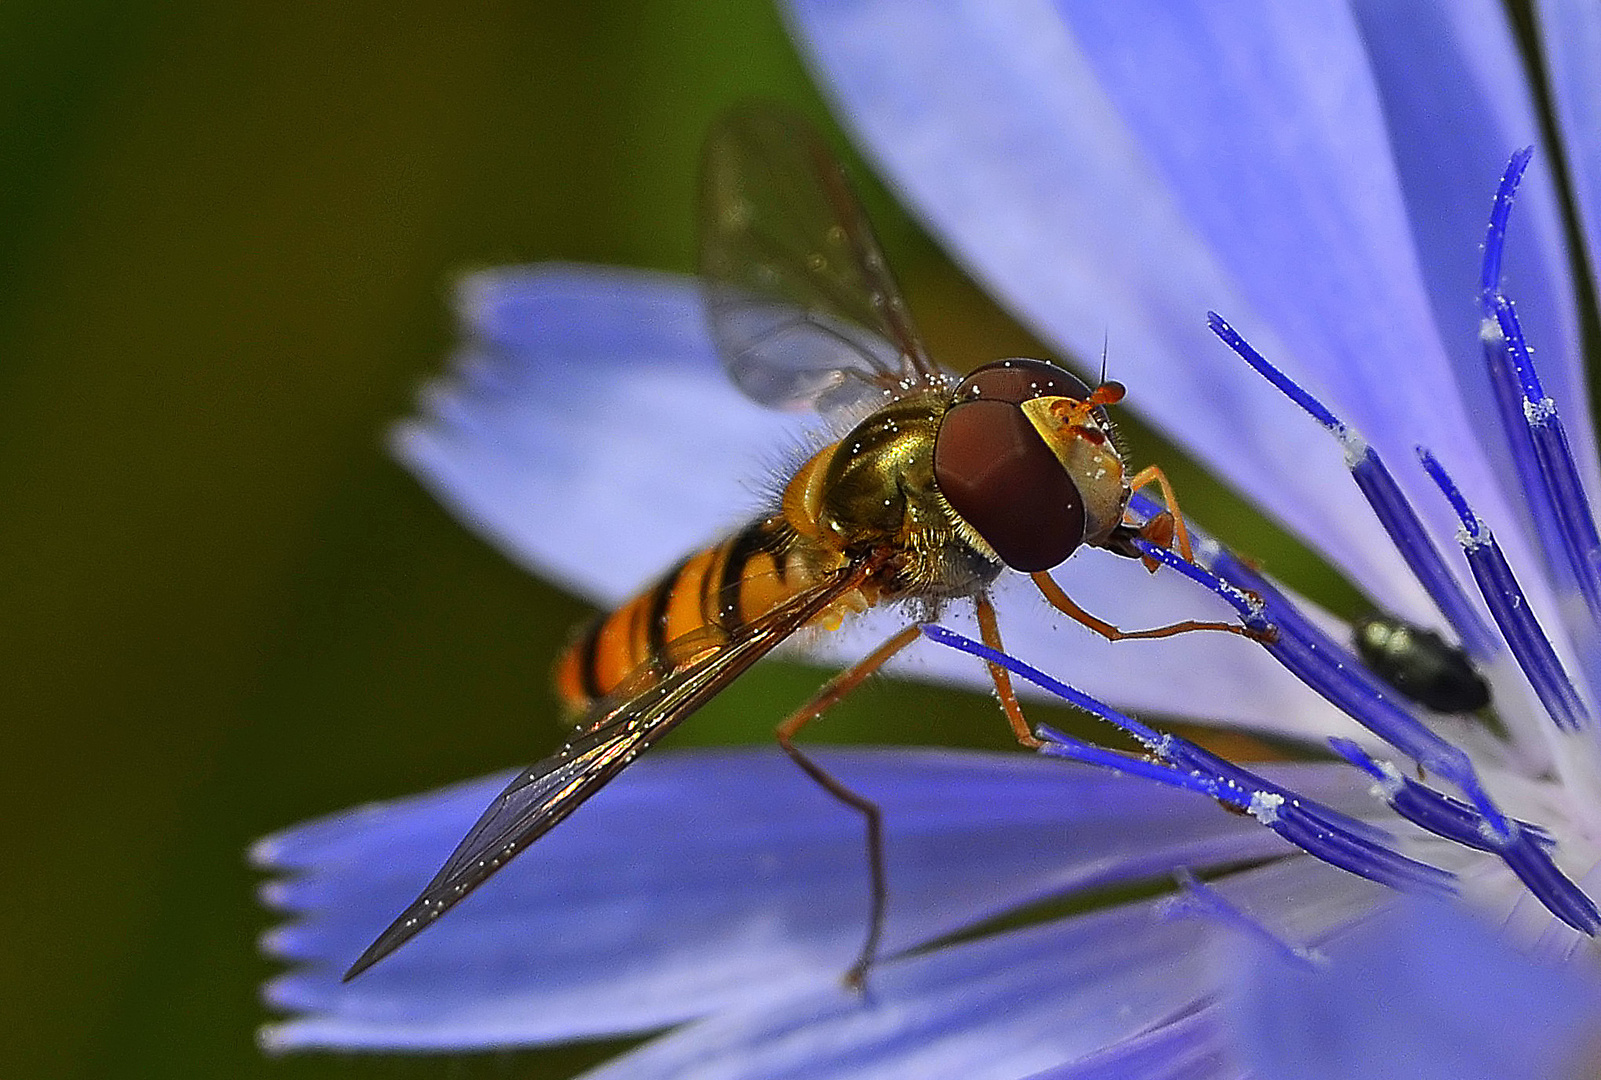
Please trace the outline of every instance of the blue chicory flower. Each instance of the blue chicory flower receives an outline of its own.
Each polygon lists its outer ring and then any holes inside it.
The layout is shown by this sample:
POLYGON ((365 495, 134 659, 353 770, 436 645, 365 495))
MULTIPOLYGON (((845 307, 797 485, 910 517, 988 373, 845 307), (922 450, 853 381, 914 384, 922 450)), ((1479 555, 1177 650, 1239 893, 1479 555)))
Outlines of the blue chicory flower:
MULTIPOLYGON (((1203 548, 1209 571, 1261 594, 1282 639, 1268 650, 1224 634, 1109 644, 1059 624, 1025 588, 997 590, 1010 664, 1033 663, 1146 740, 1149 759, 1117 758, 1059 737, 1047 749, 1099 768, 1024 756, 921 751, 817 751, 827 769, 884 807, 892 898, 885 953, 864 999, 838 983, 859 944, 866 907, 860 824, 772 752, 652 754, 407 948, 347 986, 337 975, 433 871, 504 780, 501 776, 300 826, 258 845, 269 902, 291 914, 266 947, 295 966, 268 987, 268 1002, 291 1015, 263 1032, 270 1049, 473 1050, 676 1029, 601 1068, 594 1076, 1159 1077, 1546 1076, 1581 1067, 1601 1009, 1591 897, 1601 895, 1601 751, 1591 705, 1601 696, 1595 551, 1582 492, 1601 490, 1580 355, 1579 304, 1552 166, 1561 162, 1592 283, 1601 246, 1601 11, 1579 0, 1533 5, 1557 145, 1545 137, 1507 15, 1495 1, 1247 3, 791 0, 793 30, 871 158, 964 266, 1064 355, 1095 356, 1108 333, 1130 403, 1402 618, 1452 628, 1493 682, 1502 730, 1404 708, 1341 660, 1339 623, 1292 601, 1220 548, 1203 548), (1333 746, 1343 763, 1284 762, 1247 773, 1099 703, 1333 746), (1209 879, 1182 892, 974 937, 960 934, 1043 899, 1157 879, 1182 866, 1209 879), (1487 200, 1512 149, 1537 147, 1509 227, 1504 200, 1481 268, 1487 200), (1213 336, 1212 329, 1328 406, 1338 441, 1213 336), (1418 903, 1387 915, 1399 890, 1455 894, 1503 932, 1498 946, 1451 909, 1418 903), (1492 615, 1446 582, 1489 579, 1492 615), (1427 534, 1457 570, 1418 573, 1427 534), (1523 338, 1539 347, 1537 385, 1515 368, 1523 338), (1382 526, 1348 471, 1389 510, 1382 526)), ((691 281, 628 271, 548 266, 475 275, 459 293, 468 340, 455 370, 396 437, 398 455, 462 518, 527 567, 607 605, 757 508, 746 482, 797 427, 742 400, 719 372, 691 281)), ((1182 575, 1084 553, 1057 572, 1074 599, 1125 627, 1218 616, 1229 608, 1182 575)), ((957 651, 924 644, 902 673, 980 687, 983 666, 957 651)), ((822 660, 858 655, 887 632, 889 612, 812 644, 822 660)))

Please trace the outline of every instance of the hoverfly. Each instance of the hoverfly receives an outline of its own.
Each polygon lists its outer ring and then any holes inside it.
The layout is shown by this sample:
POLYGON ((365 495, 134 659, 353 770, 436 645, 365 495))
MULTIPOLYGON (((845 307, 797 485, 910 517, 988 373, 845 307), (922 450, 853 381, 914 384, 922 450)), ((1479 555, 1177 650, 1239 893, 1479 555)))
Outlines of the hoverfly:
MULTIPOLYGON (((1159 469, 1127 475, 1105 409, 1125 396, 1118 382, 1090 387, 1068 371, 1039 359, 1004 359, 957 378, 931 362, 867 220, 839 164, 809 124, 771 107, 746 107, 727 116, 709 136, 703 162, 701 270, 712 334, 729 374, 743 392, 764 406, 820 410, 844 434, 813 454, 786 484, 778 506, 715 546, 688 556, 654 585, 583 631, 555 667, 558 689, 576 715, 576 734, 559 751, 525 770, 495 799, 418 897, 349 968, 349 980, 406 942, 578 807, 649 747, 791 635, 807 627, 835 628, 851 615, 888 602, 909 602, 915 613, 908 626, 831 681, 776 729, 779 744, 810 777, 866 819, 873 902, 867 937, 850 977, 858 983, 874 957, 886 903, 879 810, 812 763, 792 742, 797 732, 919 636, 919 627, 950 601, 972 602, 985 643, 1002 648, 987 586, 1006 568, 1030 574, 1050 604, 1109 639, 1161 637, 1201 629, 1249 633, 1239 624, 1194 621, 1127 633, 1077 607, 1046 572, 1084 545, 1139 559, 1139 539, 1190 553, 1182 519, 1159 469), (1141 525, 1124 520, 1132 490, 1158 484, 1170 509, 1141 525)), ((1004 669, 992 665, 990 675, 1017 741, 1037 747, 1004 669)))
POLYGON ((1386 684, 1413 701, 1440 712, 1473 712, 1490 704, 1491 696, 1488 684, 1464 651, 1448 643, 1436 632, 1390 616, 1374 614, 1359 620, 1353 627, 1354 647, 1368 668, 1386 684))

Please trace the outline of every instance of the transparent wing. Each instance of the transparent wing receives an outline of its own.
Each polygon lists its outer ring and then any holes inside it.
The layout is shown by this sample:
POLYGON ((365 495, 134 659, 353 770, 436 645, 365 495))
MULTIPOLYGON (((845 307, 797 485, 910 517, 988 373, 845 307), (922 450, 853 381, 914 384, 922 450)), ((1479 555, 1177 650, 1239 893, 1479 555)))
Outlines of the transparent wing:
POLYGON ((596 702, 580 721, 578 733, 563 749, 523 771, 498 795, 413 903, 367 948, 344 976, 347 981, 390 954, 437 919, 530 844, 549 831, 620 772, 631 761, 793 633, 861 583, 878 565, 867 562, 851 571, 807 589, 760 618, 726 636, 698 643, 687 637, 669 644, 670 655, 695 657, 665 675, 648 665, 634 672, 615 692, 596 702))
POLYGON ((942 383, 941 375, 926 353, 870 225, 842 169, 817 132, 802 118, 773 106, 746 105, 726 115, 708 136, 703 159, 700 262, 712 334, 733 380, 750 398, 771 407, 831 412, 942 383))

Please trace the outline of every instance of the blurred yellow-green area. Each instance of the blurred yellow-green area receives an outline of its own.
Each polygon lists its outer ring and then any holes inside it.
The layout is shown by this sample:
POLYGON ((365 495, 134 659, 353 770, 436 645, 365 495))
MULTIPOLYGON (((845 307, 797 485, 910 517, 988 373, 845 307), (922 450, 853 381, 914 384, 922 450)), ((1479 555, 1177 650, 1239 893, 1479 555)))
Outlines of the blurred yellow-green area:
MULTIPOLYGON (((0 688, 13 854, 7 858, 0 1077, 564 1076, 602 1055, 598 1049, 469 1059, 261 1058, 253 1044, 260 981, 274 970, 254 949, 270 918, 256 905, 244 848, 261 833, 362 801, 403 794, 538 757, 559 738, 547 669, 584 605, 519 572, 450 519, 382 451, 383 432, 450 350, 452 280, 474 266, 553 258, 690 269, 695 163, 700 136, 715 113, 743 97, 774 97, 826 115, 773 10, 758 0, 261 4, 12 0, 0 8, 0 589, 5 615, 0 688)), ((932 246, 874 196, 890 247, 932 338, 959 365, 1016 350, 1020 337, 939 260, 932 246)), ((988 701, 879 683, 816 737, 1006 746, 1008 738, 988 701), (877 716, 890 696, 917 725, 895 729, 877 716)), ((817 676, 781 666, 730 692, 676 741, 759 740, 817 676)))

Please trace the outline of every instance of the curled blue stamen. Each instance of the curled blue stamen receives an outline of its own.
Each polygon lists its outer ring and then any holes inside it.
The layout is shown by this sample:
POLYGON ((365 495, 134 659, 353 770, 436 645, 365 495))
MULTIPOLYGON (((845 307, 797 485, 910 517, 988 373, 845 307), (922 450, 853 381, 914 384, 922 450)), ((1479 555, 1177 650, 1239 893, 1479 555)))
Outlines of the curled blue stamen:
POLYGON ((1503 860, 1536 898, 1559 919, 1580 932, 1592 936, 1601 931, 1601 910, 1582 890, 1555 865, 1548 848, 1527 835, 1519 834, 1497 851, 1503 860))
MULTIPOLYGON (((1172 569, 1200 584, 1233 606, 1244 624, 1250 629, 1265 633, 1272 629, 1260 598, 1225 581, 1205 566, 1184 558, 1176 552, 1141 539, 1136 539, 1132 542, 1143 555, 1172 569)), ((1153 509, 1155 504, 1147 504, 1153 509)))
POLYGON ((1215 312, 1208 312, 1209 327, 1247 363, 1340 440, 1355 482, 1411 571, 1452 626, 1469 655, 1486 661, 1500 651, 1500 642, 1480 616, 1378 454, 1319 401, 1264 358, 1215 312))
MULTIPOLYGON (((1468 755, 1431 729, 1415 715, 1347 649, 1316 626, 1272 584, 1225 549, 1191 526, 1199 555, 1196 564, 1154 545, 1142 545, 1141 551, 1214 591, 1256 622, 1247 625, 1271 625, 1278 633, 1264 647, 1298 678, 1371 731, 1430 770, 1457 783, 1489 821, 1500 824, 1504 820, 1480 785, 1468 755)), ((1140 513, 1156 506, 1136 494, 1130 505, 1140 513)))
POLYGON ((1111 771, 1154 781, 1163 785, 1204 795, 1241 811, 1247 811, 1250 801, 1248 793, 1240 792, 1213 778, 1185 772, 1163 762, 1102 747, 1072 737, 1045 725, 1039 725, 1038 734, 1047 744, 1041 748, 1041 753, 1103 768, 1111 771))
POLYGON ((1548 402, 1532 359, 1532 352, 1523 333, 1512 302, 1500 293, 1495 293, 1483 301, 1485 315, 1495 322, 1504 356, 1516 381, 1524 411, 1533 406, 1548 402))
POLYGON ((1522 395, 1517 403, 1520 439, 1533 459, 1541 484, 1526 493, 1526 498, 1542 498, 1548 504, 1565 564, 1584 597, 1592 616, 1601 616, 1601 541, 1557 406, 1543 393, 1519 322, 1511 305, 1503 296, 1495 298, 1494 309, 1505 350, 1519 376, 1522 395))
POLYGON ((1501 278, 1506 229, 1513 199, 1522 177, 1533 156, 1534 146, 1529 146, 1513 153, 1501 179, 1492 209, 1484 247, 1485 254, 1481 266, 1481 292, 1486 295, 1498 291, 1501 278))
POLYGON ((1460 541, 1477 584, 1514 656, 1553 721, 1565 731, 1592 726, 1589 714, 1488 527, 1479 519, 1443 467, 1427 449, 1418 448, 1421 463, 1447 499, 1462 524, 1460 541))
POLYGON ((1545 486, 1540 463, 1534 451, 1525 410, 1525 397, 1510 359, 1499 323, 1493 312, 1486 315, 1482 346, 1496 413, 1500 420, 1504 441, 1517 478, 1515 489, 1522 494, 1523 502, 1533 521, 1533 530, 1546 565, 1561 580, 1573 580, 1562 541, 1562 529, 1551 501, 1539 494, 1545 486))
POLYGON ((1385 846, 1390 837, 1384 831, 1304 798, 1172 734, 1162 733, 1007 655, 943 627, 926 623, 921 631, 932 640, 997 665, 1120 728, 1141 743, 1161 763, 1132 764, 1139 759, 1095 748, 1042 725, 1036 732, 1048 745, 1041 752, 1145 776, 1168 785, 1199 792, 1252 815, 1287 841, 1322 860, 1389 887, 1445 895, 1453 891, 1454 875, 1400 854, 1385 846))
POLYGON ((1322 859, 1373 880, 1404 888, 1434 889, 1439 883, 1417 869, 1424 865, 1391 850, 1392 836, 1386 831, 1272 785, 1250 771, 1191 742, 1171 735, 1166 736, 1161 753, 1178 767, 1215 777, 1237 789, 1252 791, 1251 813, 1286 839, 1322 859))
POLYGON ((1367 446, 1350 467, 1351 475, 1404 560, 1458 636, 1467 654, 1480 661, 1487 661, 1502 651, 1503 644, 1476 609, 1460 583, 1447 567, 1440 551, 1378 454, 1367 446))

